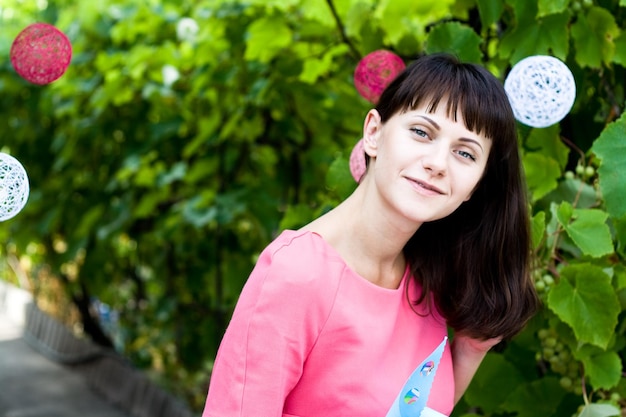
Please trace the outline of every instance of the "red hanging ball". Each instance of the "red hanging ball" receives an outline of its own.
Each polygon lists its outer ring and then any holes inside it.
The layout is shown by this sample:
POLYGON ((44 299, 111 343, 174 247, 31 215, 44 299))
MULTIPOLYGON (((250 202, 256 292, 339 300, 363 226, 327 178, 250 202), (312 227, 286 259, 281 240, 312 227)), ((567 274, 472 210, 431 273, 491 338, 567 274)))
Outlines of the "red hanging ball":
POLYGON ((401 72, 405 69, 406 65, 401 57, 390 51, 384 50, 376 50, 363 57, 359 62, 355 70, 354 77, 355 86, 360 95, 367 100, 375 104, 377 103, 383 91, 392 80, 401 72))
POLYGON ((32 83, 42 85, 53 82, 64 74, 70 63, 72 55, 71 43, 65 34, 52 25, 44 23, 35 23, 28 26, 20 32, 13 42, 10 51, 10 60, 16 72, 23 78, 32 83))

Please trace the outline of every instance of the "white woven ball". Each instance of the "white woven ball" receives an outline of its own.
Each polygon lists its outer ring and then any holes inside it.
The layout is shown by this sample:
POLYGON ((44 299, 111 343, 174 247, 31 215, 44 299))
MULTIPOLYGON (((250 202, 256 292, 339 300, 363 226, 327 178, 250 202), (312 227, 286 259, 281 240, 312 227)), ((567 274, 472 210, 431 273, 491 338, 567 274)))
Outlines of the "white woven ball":
POLYGON ((21 164, 13 157, 4 153, 0 153, 0 221, 8 220, 18 214, 22 209, 26 203, 29 193, 29 187, 28 178, 25 170, 21 164))
POLYGON ((560 60, 551 56, 536 55, 524 59, 518 62, 512 69, 505 80, 504 87, 512 107, 515 116, 518 121, 528 126, 540 128, 549 126, 559 122, 569 113, 575 101, 576 89, 574 78, 568 67, 560 60))

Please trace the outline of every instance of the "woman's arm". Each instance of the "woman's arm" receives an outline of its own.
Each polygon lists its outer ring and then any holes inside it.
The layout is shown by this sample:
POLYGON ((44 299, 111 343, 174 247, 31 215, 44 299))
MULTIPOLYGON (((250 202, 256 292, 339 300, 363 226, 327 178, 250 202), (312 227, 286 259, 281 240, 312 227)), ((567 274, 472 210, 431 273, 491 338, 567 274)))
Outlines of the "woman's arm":
POLYGON ((456 334, 453 339, 451 347, 455 387, 454 404, 458 403, 468 387, 473 377, 487 353, 491 348, 501 341, 501 338, 496 338, 484 340, 477 339, 461 334, 456 334))
POLYGON ((220 346, 211 377, 203 417, 282 417, 285 398, 298 381, 306 358, 328 316, 337 288, 320 267, 315 268, 306 262, 308 258, 320 263, 308 246, 275 244, 262 253, 240 296, 236 308, 220 346))

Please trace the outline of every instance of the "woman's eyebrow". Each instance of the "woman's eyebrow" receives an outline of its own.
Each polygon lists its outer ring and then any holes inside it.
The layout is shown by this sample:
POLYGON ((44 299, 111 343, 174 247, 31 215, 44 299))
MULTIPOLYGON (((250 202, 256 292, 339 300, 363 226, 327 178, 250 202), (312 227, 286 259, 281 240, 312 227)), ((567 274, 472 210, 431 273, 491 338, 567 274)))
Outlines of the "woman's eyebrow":
MULTIPOLYGON (((435 129, 440 130, 440 127, 435 121, 428 117, 423 115, 417 115, 417 117, 423 118, 431 124, 432 124, 435 129)), ((481 144, 476 140, 472 138, 461 137, 459 140, 465 142, 470 142, 475 144, 480 147, 480 148, 482 152, 483 148, 481 144)))

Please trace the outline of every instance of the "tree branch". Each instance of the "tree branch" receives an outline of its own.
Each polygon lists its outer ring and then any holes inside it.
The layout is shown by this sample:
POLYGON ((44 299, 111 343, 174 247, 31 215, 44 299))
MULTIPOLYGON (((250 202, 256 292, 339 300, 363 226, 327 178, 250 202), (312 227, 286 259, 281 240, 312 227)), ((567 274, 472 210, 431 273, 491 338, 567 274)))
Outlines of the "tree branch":
POLYGON ((326 0, 329 7, 334 18, 341 35, 342 40, 347 44, 357 61, 361 59, 362 56, 348 37, 345 31, 345 28, 340 18, 334 5, 333 0, 326 0))

